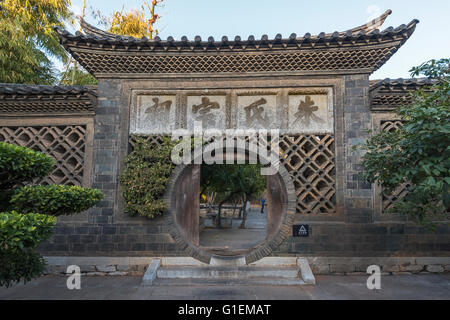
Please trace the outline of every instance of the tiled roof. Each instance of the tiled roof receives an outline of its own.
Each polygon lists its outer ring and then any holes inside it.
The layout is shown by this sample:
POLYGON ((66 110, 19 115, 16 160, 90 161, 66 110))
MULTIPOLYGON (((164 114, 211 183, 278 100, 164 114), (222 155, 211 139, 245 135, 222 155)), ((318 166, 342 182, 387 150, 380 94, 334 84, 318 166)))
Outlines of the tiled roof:
POLYGON ((139 39, 126 36, 118 36, 98 29, 82 21, 82 27, 85 33, 78 32, 74 35, 64 30, 56 29, 61 43, 87 70, 96 75, 109 74, 170 73, 207 73, 240 72, 293 71, 322 71, 363 70, 369 72, 376 70, 394 54, 414 32, 418 20, 414 20, 407 25, 402 25, 396 28, 391 27, 381 31, 377 29, 391 12, 389 11, 382 16, 370 23, 344 32, 324 33, 314 36, 308 33, 302 37, 292 34, 286 39, 279 34, 272 40, 265 35, 258 39, 251 35, 246 41, 237 36, 233 39, 223 37, 219 42, 210 37, 205 42, 198 36, 191 40, 186 37, 176 40, 171 36, 164 40, 157 37, 153 40, 145 38, 139 39))
POLYGON ((60 86, 38 85, 6 84, 0 82, 0 113, 4 114, 21 113, 33 114, 42 113, 93 113, 96 100, 96 87, 80 86, 60 86))
POLYGON ((371 83, 370 89, 371 109, 374 111, 391 111, 402 105, 408 105, 412 103, 412 97, 411 93, 419 89, 425 88, 436 83, 435 81, 427 78, 414 79, 403 79, 389 79, 373 81, 371 83))

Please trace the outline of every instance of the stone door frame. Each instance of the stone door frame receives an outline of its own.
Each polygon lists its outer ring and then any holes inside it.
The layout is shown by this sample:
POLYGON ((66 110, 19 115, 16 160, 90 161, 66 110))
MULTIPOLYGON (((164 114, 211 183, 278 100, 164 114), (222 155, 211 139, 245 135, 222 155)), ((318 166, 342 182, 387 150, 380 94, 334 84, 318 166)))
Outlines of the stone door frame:
MULTIPOLYGON (((179 201, 178 197, 185 196, 177 192, 186 178, 192 178, 195 174, 194 181, 199 184, 200 164, 183 164, 176 167, 170 179, 164 198, 167 205, 169 214, 168 222, 170 226, 170 234, 175 240, 178 246, 190 256, 202 262, 209 264, 212 257, 224 257, 202 248, 198 244, 198 236, 192 234, 199 231, 189 227, 192 223, 198 223, 199 210, 198 206, 199 202, 193 201, 193 205, 197 206, 194 213, 191 207, 186 211, 179 207, 179 201), (187 230, 180 223, 180 217, 187 215, 191 219, 187 230), (186 176, 186 174, 191 174, 191 176, 186 176)), ((250 248, 247 253, 243 254, 230 255, 233 257, 240 258, 244 257, 247 264, 253 263, 269 255, 292 234, 292 228, 296 211, 297 198, 293 182, 288 172, 282 164, 280 164, 278 173, 272 176, 267 176, 267 182, 268 188, 273 187, 272 196, 279 193, 279 201, 269 201, 269 203, 276 202, 282 212, 274 220, 273 226, 269 226, 269 217, 267 229, 268 234, 266 239, 254 248, 250 248)), ((240 150, 250 155, 251 150, 240 150)), ((224 160, 228 154, 224 152, 224 160)), ((198 163, 194 158, 193 163, 198 163)), ((200 188, 193 187, 196 190, 200 188)))

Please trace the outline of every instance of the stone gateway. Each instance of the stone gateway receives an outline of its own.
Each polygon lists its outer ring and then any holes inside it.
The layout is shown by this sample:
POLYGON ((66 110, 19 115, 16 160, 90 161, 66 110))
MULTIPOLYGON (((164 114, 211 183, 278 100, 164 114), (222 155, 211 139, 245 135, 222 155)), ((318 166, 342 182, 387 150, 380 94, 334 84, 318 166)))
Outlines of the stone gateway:
MULTIPOLYGON (((152 220, 125 215, 118 177, 124 166, 124 159, 133 147, 135 136, 142 136, 155 146, 175 129, 183 129, 193 134, 195 121, 202 122, 202 129, 277 129, 280 133, 279 143, 281 168, 279 174, 270 178, 272 215, 267 240, 245 256, 247 264, 269 256, 341 257, 447 257, 450 251, 449 223, 440 223, 434 233, 412 223, 404 216, 385 213, 404 191, 400 190, 390 197, 382 196, 378 186, 369 184, 361 179, 361 155, 351 149, 368 137, 367 129, 392 130, 400 124, 393 110, 400 104, 411 103, 409 93, 427 84, 427 80, 396 80, 370 81, 369 76, 391 58, 414 33, 418 20, 396 27, 379 31, 390 11, 371 23, 343 32, 297 35, 241 39, 224 37, 219 41, 209 38, 152 40, 113 35, 82 22, 84 33, 56 29, 62 46, 87 70, 98 79, 98 87, 0 85, 0 140, 32 148, 49 154, 57 160, 53 173, 44 182, 99 188, 106 196, 98 206, 79 216, 60 218, 53 237, 39 248, 46 256, 133 257, 189 256, 207 263, 215 255, 201 251, 189 225, 196 225, 198 199, 185 199, 181 207, 176 207, 187 188, 195 189, 199 170, 189 165, 176 168, 166 194, 169 212, 152 220), (293 237, 293 225, 309 225, 308 237, 293 237)), ((350 268, 359 271, 356 263, 350 268)))

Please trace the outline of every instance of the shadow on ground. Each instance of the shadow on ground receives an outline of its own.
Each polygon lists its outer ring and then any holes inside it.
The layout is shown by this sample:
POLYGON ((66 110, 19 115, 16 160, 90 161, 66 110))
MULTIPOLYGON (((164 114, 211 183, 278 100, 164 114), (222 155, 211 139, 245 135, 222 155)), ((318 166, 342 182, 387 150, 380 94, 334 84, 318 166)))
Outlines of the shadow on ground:
POLYGON ((246 229, 240 229, 239 227, 242 221, 241 219, 233 219, 231 229, 227 229, 205 228, 200 234, 200 246, 205 247, 216 247, 221 248, 226 247, 230 250, 235 250, 250 249, 264 242, 267 232, 267 210, 266 208, 265 213, 261 214, 259 209, 252 209, 247 213, 246 229))
POLYGON ((290 300, 337 299, 345 300, 374 299, 399 299, 403 300, 414 299, 450 299, 450 275, 446 274, 442 275, 427 274, 423 275, 412 275, 386 276, 382 277, 382 289, 374 291, 368 290, 366 286, 367 276, 317 276, 317 286, 226 286, 171 286, 141 287, 141 277, 82 277, 81 290, 68 290, 66 286, 66 278, 62 276, 46 276, 33 281, 25 285, 21 284, 8 288, 0 288, 0 299, 4 300, 25 299, 64 300, 101 300, 105 299, 148 300, 290 300))

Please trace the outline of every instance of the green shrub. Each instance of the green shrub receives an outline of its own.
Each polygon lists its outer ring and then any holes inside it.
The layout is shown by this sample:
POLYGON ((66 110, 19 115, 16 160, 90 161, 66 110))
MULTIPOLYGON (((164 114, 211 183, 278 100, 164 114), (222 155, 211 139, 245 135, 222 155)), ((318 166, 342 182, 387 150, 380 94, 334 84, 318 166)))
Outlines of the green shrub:
POLYGON ((0 250, 12 250, 28 248, 35 248, 41 241, 49 239, 52 234, 53 227, 56 223, 56 218, 47 215, 31 213, 29 214, 20 214, 14 211, 10 212, 0 213, 0 250))
POLYGON ((52 158, 42 153, 33 151, 33 150, 15 145, 9 144, 4 142, 0 142, 0 190, 8 189, 19 183, 29 182, 36 178, 43 177, 51 173, 54 162, 52 158))
POLYGON ((43 178, 51 173, 54 162, 52 158, 46 155, 27 148, 0 142, 0 211, 12 211, 14 212, 0 214, 0 286, 10 286, 12 282, 17 282, 21 280, 28 281, 41 275, 45 266, 44 261, 35 250, 40 242, 49 238, 57 219, 48 215, 58 216, 78 213, 86 210, 98 203, 104 197, 99 190, 70 186, 29 186, 21 187, 21 185, 32 182, 35 178, 43 178))
POLYGON ((54 227, 56 223, 56 218, 46 215, 32 213, 24 215, 13 211, 13 212, 0 213, 0 286, 4 286, 9 287, 12 283, 22 281, 26 282, 41 275, 45 268, 45 262, 35 250, 40 243, 50 238, 54 227))
POLYGON ((163 144, 157 146, 153 146, 144 139, 137 137, 134 150, 125 160, 126 167, 120 176, 120 182, 123 188, 122 193, 125 200, 125 212, 131 216, 142 216, 152 218, 167 211, 167 207, 162 198, 175 165, 171 162, 171 152, 175 143, 168 138, 165 139, 163 144))
POLYGON ((46 185, 40 186, 26 186, 15 190, 10 200, 10 209, 24 213, 37 212, 43 213, 54 216, 67 215, 79 213, 89 209, 103 199, 103 195, 98 189, 91 189, 74 186, 46 185))
POLYGON ((19 283, 22 279, 25 283, 39 277, 45 270, 45 260, 40 255, 40 254, 33 249, 24 249, 19 252, 3 251, 0 250, 0 264, 5 267, 0 268, 0 287, 3 286, 9 287, 14 283, 19 283))

